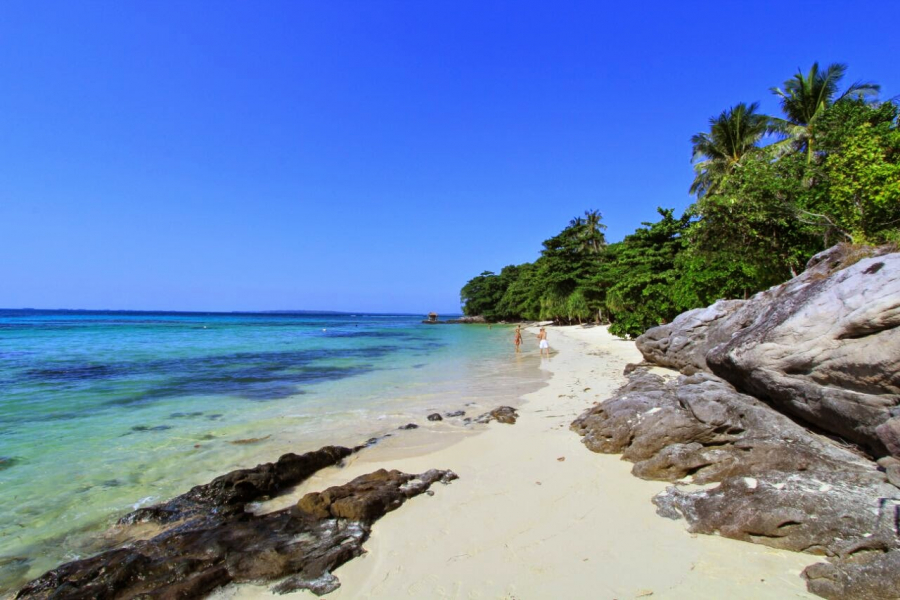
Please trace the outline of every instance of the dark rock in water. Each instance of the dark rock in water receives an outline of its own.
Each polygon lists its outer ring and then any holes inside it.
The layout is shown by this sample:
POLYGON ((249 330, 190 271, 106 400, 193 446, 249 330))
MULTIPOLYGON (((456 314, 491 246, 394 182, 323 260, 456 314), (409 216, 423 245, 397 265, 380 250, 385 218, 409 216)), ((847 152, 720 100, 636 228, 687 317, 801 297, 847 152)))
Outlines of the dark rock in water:
POLYGON ((466 414, 464 410, 456 410, 458 411, 454 411, 446 413, 445 412, 445 417, 450 418, 466 416, 464 415, 466 414))
POLYGON ((428 414, 427 419, 430 421, 442 421, 443 417, 438 413, 434 413, 429 415, 428 414))
POLYGON ((304 480, 322 468, 337 464, 353 452, 348 448, 336 446, 326 446, 316 451, 298 455, 291 453, 283 455, 274 463, 263 463, 251 469, 239 469, 217 478, 207 484, 196 486, 188 492, 165 503, 139 509, 121 518, 119 524, 127 525, 142 522, 153 522, 163 524, 199 517, 205 517, 212 513, 223 515, 242 511, 245 503, 264 497, 270 497, 304 480))
POLYGON ((16 464, 20 463, 20 459, 16 457, 0 456, 0 471, 10 468, 16 464))
POLYGON ((201 412, 178 412, 170 414, 170 418, 186 418, 202 416, 205 413, 201 412))
POLYGON ((167 425, 151 426, 138 425, 131 428, 131 431, 140 432, 159 431, 163 431, 167 430, 172 429, 172 426, 167 425))
MULTIPOLYGON (((341 584, 330 572, 363 552, 362 543, 367 539, 374 521, 410 498, 427 491, 434 482, 447 483, 456 477, 452 472, 434 470, 418 475, 381 471, 303 498, 316 509, 306 511, 299 506, 259 516, 244 512, 244 502, 265 496, 269 490, 298 481, 350 452, 347 448, 329 447, 303 455, 285 455, 277 462, 223 476, 180 497, 183 503, 192 505, 184 517, 190 520, 151 538, 86 559, 68 563, 35 579, 19 591, 17 598, 71 598, 80 599, 145 598, 199 598, 228 583, 283 580, 272 590, 281 593, 307 588, 319 595, 335 590, 341 584), (200 504, 208 511, 202 516, 197 514, 200 504)), ((155 512, 168 516, 175 500, 155 512)))
POLYGON ((384 439, 392 436, 393 434, 388 433, 380 436, 373 437, 368 439, 362 444, 353 448, 354 453, 355 452, 375 445, 384 439))
POLYGON ((419 428, 420 427, 416 424, 412 423, 407 424, 399 427, 398 429, 403 430, 410 430, 419 428))
POLYGON ((481 415, 473 420, 477 423, 488 423, 493 420, 507 424, 515 424, 518 417, 517 412, 512 407, 506 406, 501 406, 481 415))
POLYGON ((861 250, 847 246, 837 246, 813 257, 802 275, 743 301, 719 302, 710 307, 684 313, 668 325, 651 329, 636 341, 646 360, 686 372, 709 370, 733 384, 737 389, 771 403, 775 408, 866 448, 873 455, 900 454, 900 413, 900 279, 900 253, 887 253, 889 248, 861 250))
MULTIPOLYGON (((668 380, 638 368, 612 398, 587 410, 572 425, 588 448, 597 452, 620 453, 635 464, 632 473, 641 478, 704 484, 721 482, 716 488, 688 492, 672 486, 653 499, 661 516, 685 519, 691 532, 721 535, 780 548, 830 556, 836 571, 841 573, 856 550, 877 542, 890 549, 900 549, 896 520, 900 496, 880 470, 900 466, 885 458, 879 466, 848 447, 814 433, 751 396, 739 393, 728 383, 705 371, 668 380)), ((858 586, 900 585, 900 571, 888 583, 868 581, 858 586)), ((849 570, 858 578, 877 569, 859 570, 849 570)))
POLYGON ((465 316, 457 318, 442 321, 434 320, 423 320, 422 323, 431 325, 444 324, 484 324, 488 321, 482 316, 465 316))

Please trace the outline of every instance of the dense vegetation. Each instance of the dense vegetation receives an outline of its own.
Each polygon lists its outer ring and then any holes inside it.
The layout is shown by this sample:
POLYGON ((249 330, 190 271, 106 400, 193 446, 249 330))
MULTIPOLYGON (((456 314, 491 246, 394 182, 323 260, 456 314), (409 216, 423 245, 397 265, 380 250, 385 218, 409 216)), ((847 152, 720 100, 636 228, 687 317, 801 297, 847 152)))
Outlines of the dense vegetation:
POLYGON ((806 75, 801 72, 771 91, 781 99, 782 117, 760 115, 758 103, 740 103, 710 119, 708 131, 692 136, 695 177, 691 190, 697 199, 681 217, 672 210, 659 208, 660 220, 644 224, 620 242, 607 245, 600 211, 591 210, 573 220, 557 235, 545 241, 536 262, 504 267, 499 274, 486 271, 469 281, 460 292, 465 315, 482 315, 489 320, 550 319, 564 322, 605 321, 615 335, 633 336, 688 309, 705 306, 720 298, 744 297, 783 281, 798 273, 813 254, 835 243, 871 244, 900 242, 900 131, 895 101, 877 102, 878 85, 857 82, 842 91, 839 86, 847 67, 836 63, 822 70, 816 63, 806 75))

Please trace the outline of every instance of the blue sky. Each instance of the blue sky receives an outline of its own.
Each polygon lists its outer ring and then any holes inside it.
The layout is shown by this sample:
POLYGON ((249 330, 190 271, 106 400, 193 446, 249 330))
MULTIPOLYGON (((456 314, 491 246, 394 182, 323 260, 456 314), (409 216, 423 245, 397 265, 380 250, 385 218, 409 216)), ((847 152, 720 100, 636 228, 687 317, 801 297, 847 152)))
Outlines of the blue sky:
POLYGON ((610 241, 618 241, 663 206, 683 210, 690 202, 690 136, 706 128, 709 117, 740 101, 760 101, 765 112, 778 112, 769 90, 816 61, 849 63, 848 83, 860 79, 880 82, 884 98, 900 94, 898 2, 696 2, 692 3, 327 1, 315 2, 32 2, 5 0, 0 12, 0 307, 216 310, 321 309, 360 311, 456 311, 460 286, 479 272, 536 259, 542 242, 588 208, 602 211, 610 241))

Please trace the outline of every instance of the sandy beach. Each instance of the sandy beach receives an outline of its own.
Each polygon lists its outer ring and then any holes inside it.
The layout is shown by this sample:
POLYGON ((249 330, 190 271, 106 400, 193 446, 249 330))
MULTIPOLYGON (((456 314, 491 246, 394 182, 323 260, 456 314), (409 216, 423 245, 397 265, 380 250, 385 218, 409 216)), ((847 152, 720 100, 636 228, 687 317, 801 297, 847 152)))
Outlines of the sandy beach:
MULTIPOLYGON (((658 517, 650 499, 668 484, 637 479, 630 474, 631 464, 613 455, 601 455, 588 451, 568 425, 585 409, 609 396, 624 380, 622 371, 626 364, 642 360, 633 343, 610 336, 604 327, 550 327, 549 339, 554 355, 539 365, 553 374, 547 386, 525 397, 515 426, 492 422, 479 433, 453 433, 448 423, 428 424, 358 454, 342 468, 326 468, 292 492, 259 508, 263 511, 287 506, 305 493, 341 483, 381 468, 417 473, 433 468, 452 469, 460 478, 449 485, 434 487, 434 496, 419 496, 377 521, 365 546, 367 553, 334 571, 343 585, 329 598, 589 598, 593 599, 658 598, 810 598, 799 572, 814 560, 803 555, 717 537, 688 534, 683 523, 658 517)), ((268 586, 230 586, 212 595, 220 600, 271 597, 268 586)), ((313 597, 304 590, 291 597, 313 597)), ((536 344, 532 336, 525 343, 536 344)))

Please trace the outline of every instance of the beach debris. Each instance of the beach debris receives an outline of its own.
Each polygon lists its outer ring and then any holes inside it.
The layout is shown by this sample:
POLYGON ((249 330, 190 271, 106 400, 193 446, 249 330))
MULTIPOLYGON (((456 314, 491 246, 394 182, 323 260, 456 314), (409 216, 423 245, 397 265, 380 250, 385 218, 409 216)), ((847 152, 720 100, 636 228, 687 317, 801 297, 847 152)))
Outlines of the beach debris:
POLYGON ((320 596, 341 586, 332 570, 364 552, 362 547, 377 519, 439 482, 446 484, 458 477, 451 471, 431 470, 417 475, 381 470, 357 478, 346 484, 304 496, 298 505, 259 516, 245 510, 247 503, 262 500, 309 477, 321 468, 336 464, 353 451, 347 448, 330 446, 301 455, 287 454, 275 462, 231 472, 166 503, 138 510, 119 521, 124 524, 152 521, 169 526, 150 540, 139 540, 84 560, 69 562, 32 581, 19 591, 17 598, 77 597, 82 598, 130 598, 135 597, 200 598, 229 583, 279 581, 272 591, 282 594, 305 588, 320 596))
POLYGON ((432 421, 442 421, 443 417, 438 413, 432 413, 427 416, 427 420, 432 421))
POLYGON ((565 456, 562 456, 557 458, 557 461, 562 462, 564 462, 566 460, 565 456))
POLYGON ((257 443, 271 438, 271 434, 263 437, 232 440, 228 441, 228 443, 237 445, 241 445, 257 443))
POLYGON ((399 427, 398 429, 403 430, 410 430, 419 428, 419 425, 413 423, 409 423, 407 424, 399 427))

